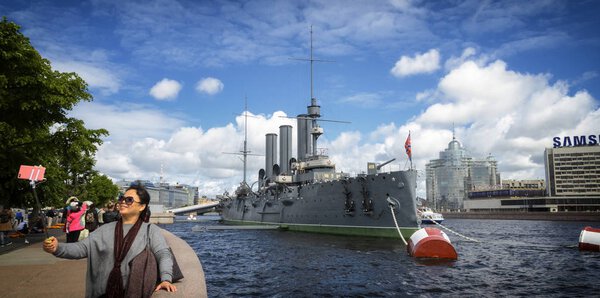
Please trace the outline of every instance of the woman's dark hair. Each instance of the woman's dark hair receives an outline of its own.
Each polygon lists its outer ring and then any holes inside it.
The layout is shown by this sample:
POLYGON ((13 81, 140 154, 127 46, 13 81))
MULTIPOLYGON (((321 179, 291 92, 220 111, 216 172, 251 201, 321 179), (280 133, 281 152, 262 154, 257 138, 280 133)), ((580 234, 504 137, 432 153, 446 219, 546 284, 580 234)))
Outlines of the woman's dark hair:
POLYGON ((140 199, 142 204, 146 204, 146 205, 150 203, 150 196, 149 194, 143 185, 137 184, 133 184, 127 188, 126 192, 130 190, 134 190, 137 192, 136 193, 140 199))
POLYGON ((130 190, 135 190, 137 195, 140 199, 141 203, 146 205, 146 208, 141 212, 140 217, 144 222, 148 222, 150 217, 150 211, 149 207, 150 200, 150 196, 148 192, 143 185, 139 184, 133 184, 129 186, 125 192, 129 191, 130 190))

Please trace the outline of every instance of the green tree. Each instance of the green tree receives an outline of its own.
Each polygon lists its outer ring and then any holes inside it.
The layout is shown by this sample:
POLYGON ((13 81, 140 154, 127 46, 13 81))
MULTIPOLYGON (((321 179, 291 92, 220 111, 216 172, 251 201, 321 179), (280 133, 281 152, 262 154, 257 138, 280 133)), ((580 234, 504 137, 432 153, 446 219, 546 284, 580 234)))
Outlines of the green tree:
POLYGON ((86 194, 84 199, 89 200, 95 203, 98 207, 103 205, 107 203, 108 201, 113 200, 118 196, 119 192, 119 187, 112 182, 109 178, 103 175, 95 175, 87 185, 86 190, 86 194))
POLYGON ((80 196, 86 189, 86 184, 90 182, 97 174, 93 167, 95 163, 94 157, 97 150, 97 145, 103 144, 101 137, 108 135, 108 133, 105 129, 91 130, 85 128, 83 121, 71 118, 59 126, 54 134, 52 139, 54 142, 53 147, 56 151, 55 153, 58 158, 59 167, 64 171, 64 180, 65 184, 68 189, 68 196, 80 196))
POLYGON ((95 151, 102 142, 100 138, 109 134, 105 129, 89 130, 84 127, 83 121, 67 117, 67 113, 80 101, 92 101, 92 96, 88 91, 86 82, 74 73, 63 73, 52 70, 50 62, 42 57, 32 46, 28 38, 21 33, 18 25, 8 21, 5 16, 0 23, 0 204, 11 206, 33 206, 31 190, 28 181, 15 179, 20 165, 43 165, 46 169, 46 182, 39 185, 36 190, 43 205, 56 205, 64 200, 66 196, 84 190, 78 185, 87 183, 95 174, 93 169, 95 151))

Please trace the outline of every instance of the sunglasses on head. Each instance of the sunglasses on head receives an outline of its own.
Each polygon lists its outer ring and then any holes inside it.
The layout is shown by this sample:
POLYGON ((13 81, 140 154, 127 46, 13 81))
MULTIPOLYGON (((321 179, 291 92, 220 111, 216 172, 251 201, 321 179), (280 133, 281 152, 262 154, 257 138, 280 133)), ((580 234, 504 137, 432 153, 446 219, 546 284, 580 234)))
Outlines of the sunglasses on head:
POLYGON ((130 196, 124 197, 126 196, 122 196, 120 197, 119 197, 117 202, 121 204, 124 203, 127 205, 131 205, 135 202, 139 204, 141 204, 141 202, 135 201, 136 200, 132 197, 130 196))

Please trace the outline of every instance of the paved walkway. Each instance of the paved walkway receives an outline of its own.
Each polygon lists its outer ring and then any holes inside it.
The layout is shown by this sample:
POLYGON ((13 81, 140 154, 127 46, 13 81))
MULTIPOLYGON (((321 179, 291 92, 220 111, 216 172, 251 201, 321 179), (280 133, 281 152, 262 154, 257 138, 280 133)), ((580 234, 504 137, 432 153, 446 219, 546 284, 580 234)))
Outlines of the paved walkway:
MULTIPOLYGON (((57 258, 43 251, 41 247, 41 241, 46 238, 44 234, 28 235, 29 244, 25 244, 24 238, 12 238, 13 244, 0 248, 0 297, 85 297, 85 278, 87 267, 86 259, 76 260, 68 260, 57 258)), ((190 246, 186 242, 163 229, 163 234, 173 251, 184 275, 184 279, 176 283, 178 290, 175 294, 162 291, 154 294, 153 297, 207 297, 207 293, 203 269, 198 257, 190 246)), ((60 242, 65 242, 64 233, 60 230, 50 229, 49 234, 57 237, 60 242)))

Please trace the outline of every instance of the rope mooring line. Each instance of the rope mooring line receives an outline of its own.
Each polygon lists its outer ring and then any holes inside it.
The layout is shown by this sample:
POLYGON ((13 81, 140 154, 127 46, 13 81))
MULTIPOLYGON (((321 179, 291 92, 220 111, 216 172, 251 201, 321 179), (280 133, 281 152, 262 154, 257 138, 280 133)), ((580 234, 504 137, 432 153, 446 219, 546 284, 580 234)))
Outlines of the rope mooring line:
POLYGON ((408 244, 404 238, 398 225, 395 215, 393 206, 390 203, 390 208, 393 218, 396 228, 401 238, 401 239, 405 245, 409 245, 408 244))
MULTIPOLYGON (((473 242, 480 243, 482 243, 481 242, 473 238, 466 236, 454 231, 451 229, 439 223, 433 219, 431 218, 427 218, 430 220, 435 224, 448 231, 458 236, 473 242)), ((418 210, 417 211, 417 212, 422 214, 422 212, 418 210)))

